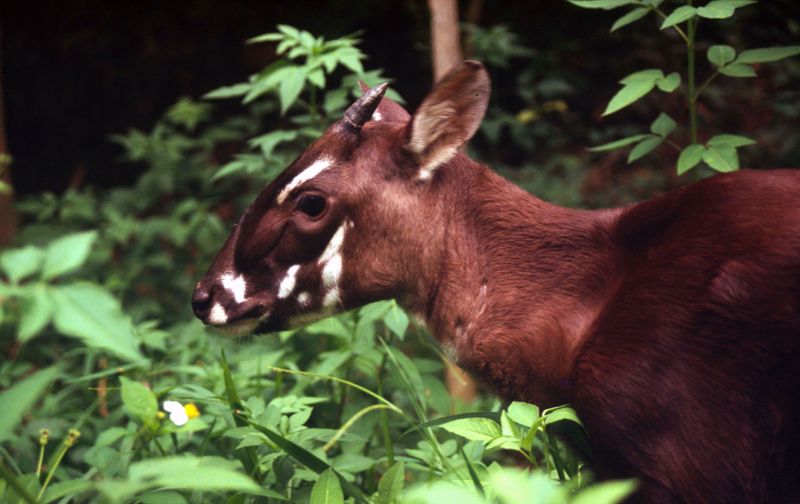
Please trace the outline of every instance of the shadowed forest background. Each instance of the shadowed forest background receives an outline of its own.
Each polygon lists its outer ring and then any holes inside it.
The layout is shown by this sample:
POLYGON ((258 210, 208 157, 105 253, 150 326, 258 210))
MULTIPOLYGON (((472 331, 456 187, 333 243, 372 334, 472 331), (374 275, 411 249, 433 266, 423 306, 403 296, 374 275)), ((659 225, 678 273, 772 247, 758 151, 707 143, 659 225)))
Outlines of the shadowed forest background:
MULTIPOLYGON (((0 354, 0 462, 0 499, 4 502, 346 502, 532 502, 617 502, 632 491, 632 482, 593 484, 590 454, 578 419, 569 407, 546 410, 524 403, 502 404, 487 391, 476 391, 459 376, 423 328, 417 327, 394 301, 381 302, 296 330, 233 341, 194 320, 189 302, 193 286, 255 195, 358 96, 356 81, 390 82, 392 95, 414 111, 435 78, 430 12, 449 1, 231 1, 113 2, 66 0, 58 2, 3 2, 0 6, 0 176, 0 354), (293 71, 321 54, 330 55, 329 67, 293 71)), ((636 202, 720 171, 719 159, 708 158, 679 176, 681 149, 691 143, 720 147, 743 168, 799 167, 800 155, 800 3, 794 0, 743 1, 733 16, 701 20, 697 40, 697 139, 692 139, 685 87, 655 90, 612 114, 603 115, 625 76, 646 69, 685 73, 687 47, 675 29, 658 30, 663 20, 651 14, 609 34, 609 29, 626 10, 588 10, 561 0, 505 2, 466 0, 458 2, 457 36, 463 57, 481 60, 491 73, 493 94, 486 118, 468 153, 541 198, 566 206, 594 208, 636 202), (788 47, 784 53, 753 56, 744 68, 720 70, 737 62, 712 46, 746 49, 788 47), (631 137, 622 150, 588 148, 631 137), (740 135, 725 144, 713 144, 719 134, 740 135)), ((644 0, 670 12, 685 2, 644 0)))

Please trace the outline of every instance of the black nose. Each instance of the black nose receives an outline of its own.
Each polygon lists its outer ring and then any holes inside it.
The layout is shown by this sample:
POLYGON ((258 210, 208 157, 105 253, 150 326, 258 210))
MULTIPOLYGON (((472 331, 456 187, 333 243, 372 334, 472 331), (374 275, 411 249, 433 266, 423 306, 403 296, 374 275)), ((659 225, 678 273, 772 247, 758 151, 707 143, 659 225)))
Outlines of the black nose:
POLYGON ((193 294, 192 299, 192 307, 195 314, 201 320, 205 321, 208 317, 212 301, 211 295, 209 291, 203 287, 198 285, 193 294))

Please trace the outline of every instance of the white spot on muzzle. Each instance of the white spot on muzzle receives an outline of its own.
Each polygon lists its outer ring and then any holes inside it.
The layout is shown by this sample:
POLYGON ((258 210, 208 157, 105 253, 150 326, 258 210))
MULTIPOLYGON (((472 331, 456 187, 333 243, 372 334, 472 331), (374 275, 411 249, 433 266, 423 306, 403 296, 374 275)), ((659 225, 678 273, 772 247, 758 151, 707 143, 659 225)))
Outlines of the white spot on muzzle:
POLYGON ((280 192, 277 198, 277 204, 282 204, 291 192, 294 189, 305 182, 314 178, 328 168, 333 164, 333 160, 329 158, 320 158, 314 162, 304 170, 293 178, 280 192))
POLYGON ((208 318, 208 322, 213 325, 221 325, 226 323, 228 319, 227 313, 220 303, 215 303, 211 310, 208 318))
POLYGON ((322 304, 326 307, 332 307, 340 303, 340 294, 338 285, 341 278, 343 266, 342 250, 346 229, 350 224, 346 220, 337 230, 332 237, 319 259, 318 264, 322 266, 321 277, 323 285, 327 290, 323 298, 322 304))
POLYGON ((338 305, 340 302, 340 295, 338 287, 335 286, 329 290, 325 295, 322 303, 324 307, 332 307, 338 305))
POLYGON ((308 305, 310 301, 310 295, 309 293, 304 291, 298 294, 297 299, 298 304, 304 307, 308 305))
POLYGON ((279 299, 284 299, 290 295, 293 291, 296 285, 296 277, 300 267, 300 265, 292 265, 287 271, 286 275, 281 281, 279 285, 278 296, 279 299))
POLYGON ((223 287, 230 292, 236 302, 241 304, 246 298, 245 294, 246 292, 246 282, 243 276, 239 275, 235 277, 229 273, 222 276, 220 280, 223 287))

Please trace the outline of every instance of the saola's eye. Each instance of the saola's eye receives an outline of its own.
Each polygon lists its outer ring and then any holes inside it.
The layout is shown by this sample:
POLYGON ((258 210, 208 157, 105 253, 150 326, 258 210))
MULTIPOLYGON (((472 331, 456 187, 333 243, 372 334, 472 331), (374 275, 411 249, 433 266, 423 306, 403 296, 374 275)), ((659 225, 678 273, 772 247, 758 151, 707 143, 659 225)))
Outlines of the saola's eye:
POLYGON ((304 213, 310 217, 317 217, 323 213, 326 207, 326 202, 324 198, 318 195, 310 194, 302 194, 297 201, 296 206, 296 210, 304 213))

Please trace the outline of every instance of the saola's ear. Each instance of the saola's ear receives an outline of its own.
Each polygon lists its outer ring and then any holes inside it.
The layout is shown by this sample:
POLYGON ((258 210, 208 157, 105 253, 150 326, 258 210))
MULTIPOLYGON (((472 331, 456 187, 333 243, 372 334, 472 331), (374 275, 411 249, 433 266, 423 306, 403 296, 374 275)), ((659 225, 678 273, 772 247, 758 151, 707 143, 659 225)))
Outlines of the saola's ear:
POLYGON ((412 119, 407 148, 417 156, 420 167, 418 178, 422 180, 428 180, 437 168, 451 159, 459 148, 471 138, 478 128, 487 108, 490 91, 490 82, 488 74, 482 64, 476 61, 465 61, 450 71, 438 82, 419 107, 412 119))
MULTIPOLYGON (((378 121, 395 122, 406 122, 410 119, 410 115, 401 105, 384 96, 372 116, 372 120, 378 121)), ((365 92, 370 89, 364 82, 359 80, 358 84, 362 92, 365 92)))

